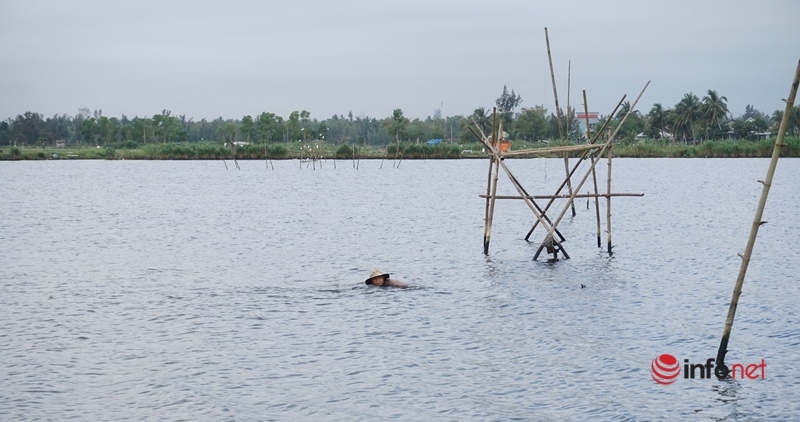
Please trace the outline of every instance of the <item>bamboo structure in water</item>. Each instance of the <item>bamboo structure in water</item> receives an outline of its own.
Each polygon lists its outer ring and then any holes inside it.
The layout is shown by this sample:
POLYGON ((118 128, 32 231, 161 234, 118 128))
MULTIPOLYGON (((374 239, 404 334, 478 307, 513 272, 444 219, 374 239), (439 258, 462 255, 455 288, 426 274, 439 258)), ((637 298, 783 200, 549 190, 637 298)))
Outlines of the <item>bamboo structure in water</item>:
POLYGON ((742 261, 733 292, 720 344, 715 362, 715 375, 721 379, 727 378, 730 372, 724 362, 730 335, 743 285, 744 280, 752 254, 759 227, 767 222, 762 220, 763 213, 777 164, 784 143, 784 138, 793 107, 800 82, 800 60, 798 64, 791 87, 789 96, 786 100, 786 104, 776 140, 767 174, 764 180, 758 180, 762 185, 762 191, 744 254, 740 256, 742 261))
MULTIPOLYGON (((612 193, 610 187, 611 179, 609 174, 608 181, 608 191, 602 195, 596 190, 594 194, 578 194, 590 174, 595 174, 594 180, 596 181, 595 166, 610 149, 617 134, 649 85, 649 80, 631 107, 604 144, 595 143, 602 132, 602 128, 587 145, 566 146, 519 151, 514 153, 501 151, 499 145, 502 135, 502 124, 496 124, 496 107, 493 114, 492 135, 489 139, 477 125, 480 135, 470 128, 470 130, 488 151, 490 160, 486 195, 479 195, 486 200, 484 238, 484 253, 488 254, 494 216, 495 200, 500 199, 523 199, 534 215, 536 220, 533 226, 541 225, 547 233, 532 259, 536 260, 544 249, 554 257, 550 261, 557 261, 559 252, 567 259, 571 258, 563 246, 564 237, 558 230, 558 225, 568 210, 573 206, 576 198, 606 197, 609 201, 612 196, 640 196, 644 194, 624 193, 612 193), (572 170, 567 169, 567 175, 554 195, 530 195, 503 161, 508 156, 527 154, 567 153, 571 151, 584 151, 572 170), (578 168, 582 161, 589 156, 590 166, 577 185, 568 195, 560 195, 561 191, 578 168), (504 171, 519 194, 518 196, 497 196, 497 187, 500 168, 504 171), (553 221, 546 213, 550 206, 558 198, 567 199, 567 204, 553 221), (549 203, 544 209, 537 204, 536 199, 550 199, 549 203)), ((624 95, 612 114, 616 112, 624 100, 624 95)), ((597 218, 599 227, 599 205, 597 206, 597 218)))

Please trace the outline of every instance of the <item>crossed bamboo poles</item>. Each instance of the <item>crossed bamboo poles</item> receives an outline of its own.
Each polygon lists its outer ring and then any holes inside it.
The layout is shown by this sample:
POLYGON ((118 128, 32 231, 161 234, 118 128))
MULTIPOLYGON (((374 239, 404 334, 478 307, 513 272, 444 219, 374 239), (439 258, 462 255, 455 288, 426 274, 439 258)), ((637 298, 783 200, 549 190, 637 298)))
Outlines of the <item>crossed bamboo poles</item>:
MULTIPOLYGON (((480 196, 486 198, 484 241, 484 254, 488 254, 491 237, 491 230, 494 214, 494 206, 497 199, 522 199, 531 210, 536 219, 526 238, 527 241, 537 225, 541 225, 547 233, 532 259, 537 260, 544 249, 557 260, 559 251, 566 259, 571 258, 561 243, 566 240, 557 228, 576 198, 594 198, 605 197, 608 202, 607 215, 608 253, 612 254, 610 222, 610 199, 615 196, 644 196, 636 193, 611 193, 611 165, 613 140, 649 85, 649 80, 626 114, 605 142, 601 144, 597 142, 606 125, 614 116, 627 96, 623 96, 603 126, 585 145, 563 146, 551 148, 538 148, 504 153, 498 148, 503 136, 502 123, 497 124, 496 107, 493 111, 492 137, 488 138, 479 126, 475 123, 480 135, 470 127, 470 130, 488 151, 490 162, 486 194, 480 196), (509 169, 504 162, 505 157, 518 155, 533 156, 560 153, 578 152, 582 151, 580 158, 553 195, 530 195, 509 169), (607 193, 599 194, 597 188, 595 167, 602 158, 606 152, 609 165, 607 188, 607 193), (497 196, 497 185, 501 167, 520 196, 497 196), (574 189, 567 195, 561 195, 562 188, 571 184, 571 179, 583 161, 589 159, 590 166, 574 189), (546 213, 555 201, 560 198, 568 198, 567 203, 553 221, 546 213), (594 176, 595 194, 578 194, 590 175, 594 176), (535 199, 550 199, 543 209, 535 199)), ((598 225, 598 247, 600 247, 600 228, 599 205, 596 205, 598 225)))

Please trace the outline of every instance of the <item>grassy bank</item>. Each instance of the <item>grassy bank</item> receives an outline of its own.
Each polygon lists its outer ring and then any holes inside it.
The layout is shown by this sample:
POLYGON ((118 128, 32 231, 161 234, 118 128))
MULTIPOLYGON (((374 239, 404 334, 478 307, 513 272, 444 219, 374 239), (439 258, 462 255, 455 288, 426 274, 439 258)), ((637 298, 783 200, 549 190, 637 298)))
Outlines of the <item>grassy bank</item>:
MULTIPOLYGON (((319 158, 356 159, 384 158, 423 159, 454 159, 483 157, 482 147, 479 143, 458 145, 454 144, 444 144, 433 146, 426 144, 394 143, 385 147, 342 145, 310 145, 304 146, 299 143, 241 145, 234 149, 215 143, 158 144, 138 145, 123 144, 98 148, 94 147, 45 148, 35 147, 0 147, 0 160, 92 159, 159 160, 202 160, 233 159, 246 160, 319 158)), ((663 141, 643 141, 627 144, 614 144, 614 155, 618 157, 696 157, 707 158, 770 157, 773 149, 775 138, 757 141, 709 141, 694 145, 675 144, 663 141)), ((800 157, 800 137, 786 137, 782 157, 800 157)), ((554 146, 549 145, 513 142, 512 150, 554 146)), ((577 157, 580 153, 575 153, 571 156, 577 157)))
MULTIPOLYGON (((770 157, 774 148, 775 138, 756 141, 708 141, 695 145, 685 145, 654 141, 648 142, 639 142, 627 145, 614 145, 614 156, 627 157, 677 157, 726 158, 749 157, 770 157)), ((800 137, 785 137, 781 157, 800 157, 800 137)))

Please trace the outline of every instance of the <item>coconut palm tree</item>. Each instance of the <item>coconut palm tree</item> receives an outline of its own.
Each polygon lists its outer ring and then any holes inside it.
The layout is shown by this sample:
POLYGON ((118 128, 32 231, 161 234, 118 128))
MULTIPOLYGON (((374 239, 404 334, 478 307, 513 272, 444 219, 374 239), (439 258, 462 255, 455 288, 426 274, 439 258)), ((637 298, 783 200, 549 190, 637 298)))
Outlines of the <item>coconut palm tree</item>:
POLYGON ((484 107, 480 107, 475 109, 471 117, 479 127, 482 132, 487 133, 491 125, 492 120, 490 115, 488 115, 484 107))
POLYGON ((658 135, 655 137, 660 138, 664 137, 665 129, 667 122, 667 111, 664 110, 662 104, 656 103, 652 107, 647 116, 649 125, 651 129, 651 133, 655 131, 658 135))
POLYGON ((701 115, 701 103, 699 98, 693 93, 687 93, 679 103, 675 107, 675 133, 681 133, 685 143, 690 132, 691 134, 692 142, 694 143, 696 139, 694 128, 695 123, 698 121, 701 115))
MULTIPOLYGON (((707 95, 702 99, 703 107, 702 115, 708 124, 716 125, 719 130, 721 130, 721 119, 728 115, 728 108, 726 103, 727 99, 725 96, 719 96, 715 90, 708 90, 707 95)), ((708 138, 708 128, 706 125, 706 138, 708 138)))

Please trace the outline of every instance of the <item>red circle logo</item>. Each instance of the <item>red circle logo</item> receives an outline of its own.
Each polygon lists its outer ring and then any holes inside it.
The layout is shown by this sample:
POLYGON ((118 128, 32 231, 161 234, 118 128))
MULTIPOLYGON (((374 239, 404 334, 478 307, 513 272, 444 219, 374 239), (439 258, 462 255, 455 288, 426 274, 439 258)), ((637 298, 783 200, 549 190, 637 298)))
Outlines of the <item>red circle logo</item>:
POLYGON ((666 385, 675 382, 680 372, 680 366, 677 358, 670 354, 663 354, 654 359, 651 365, 651 375, 654 381, 655 381, 659 384, 666 385))

